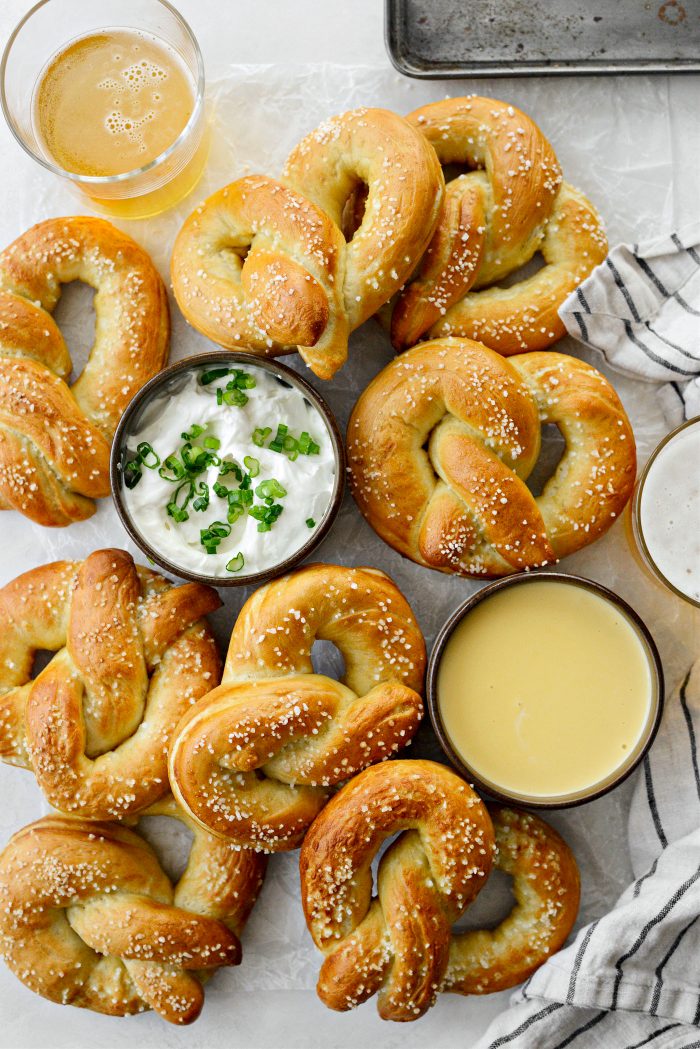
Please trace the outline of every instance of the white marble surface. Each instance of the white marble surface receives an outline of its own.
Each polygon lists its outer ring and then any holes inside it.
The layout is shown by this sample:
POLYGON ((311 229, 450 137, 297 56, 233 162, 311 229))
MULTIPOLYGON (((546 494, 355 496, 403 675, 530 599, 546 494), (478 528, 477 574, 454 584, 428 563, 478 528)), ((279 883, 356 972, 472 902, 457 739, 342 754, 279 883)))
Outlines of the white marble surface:
MULTIPOLYGON (((337 0, 261 0, 224 5, 220 0, 179 0, 198 37, 217 100, 215 138, 209 170, 195 197, 251 169, 277 173, 288 150, 298 137, 324 117, 355 104, 373 102, 406 111, 444 94, 477 90, 513 101, 535 116, 552 139, 569 179, 590 193, 604 215, 612 238, 632 237, 694 217, 700 185, 700 128, 696 116, 700 78, 634 78, 607 80, 491 81, 458 85, 405 81, 392 70, 383 49, 381 4, 376 0, 341 3, 337 0)), ((477 1000, 445 995, 428 1017, 406 1027, 381 1024, 372 1002, 348 1015, 327 1012, 312 991, 319 960, 305 931, 299 905, 295 857, 274 858, 269 879, 245 935, 243 966, 218 975, 209 985, 203 1017, 190 1029, 177 1031, 151 1015, 119 1021, 52 1005, 31 994, 0 964, 0 1048, 105 1046, 182 1047, 344 1049, 365 1043, 384 1048, 472 1046, 495 1013, 507 1004, 507 994, 477 1000)), ((691 616, 647 581, 630 557, 622 522, 601 543, 569 560, 565 567, 610 584, 636 605, 657 636, 671 679, 677 674, 694 646, 691 616)), ((583 921, 599 915, 627 881, 626 810, 629 789, 554 819, 574 846, 584 873, 583 921)), ((348 496, 335 531, 322 550, 325 557, 349 563, 374 563, 389 570, 411 599, 429 641, 445 617, 477 585, 439 576, 402 561, 364 525, 348 496)), ((66 530, 48 532, 12 514, 0 514, 0 585, 19 572, 60 556, 81 557, 99 545, 129 545, 107 500, 94 519, 66 530)), ((0 244, 5 244, 35 220, 76 209, 64 191, 20 152, 4 126, 0 127, 0 244)), ((357 393, 390 357, 385 338, 370 324, 353 338, 351 363, 324 391, 343 424, 357 393)), ((0 840, 45 811, 39 792, 27 774, 0 766, 0 840)), ((651 387, 614 379, 634 423, 642 460, 665 429, 651 387)), ((166 217, 125 227, 151 251, 164 274, 174 233, 192 201, 166 217)), ((85 325, 87 296, 68 294, 59 316, 72 349, 88 344, 91 324, 85 325)), ((175 318, 172 358, 196 352, 205 343, 175 318)), ((215 620, 223 644, 244 595, 234 591, 215 620)), ((25 0, 1 0, 0 41, 25 10, 25 0)), ((437 755, 429 728, 424 726, 414 752, 437 755)))

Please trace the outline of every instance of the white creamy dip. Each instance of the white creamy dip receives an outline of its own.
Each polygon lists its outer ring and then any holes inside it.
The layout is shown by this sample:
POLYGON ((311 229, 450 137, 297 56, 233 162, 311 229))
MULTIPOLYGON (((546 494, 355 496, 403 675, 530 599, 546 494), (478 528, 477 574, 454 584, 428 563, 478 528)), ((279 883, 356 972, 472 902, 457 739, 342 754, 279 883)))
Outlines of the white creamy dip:
MULTIPOLYGON (((142 414, 137 431, 127 438, 128 451, 136 452, 139 444, 148 443, 163 464, 171 453, 181 458, 185 433, 191 433, 194 425, 205 427, 204 432, 191 439, 191 446, 202 447, 207 437, 219 442, 213 454, 223 461, 234 460, 245 474, 244 457, 256 459, 260 470, 250 483, 253 491, 263 482, 274 480, 287 492, 273 501, 283 509, 268 531, 259 531, 259 521, 246 512, 230 525, 230 534, 220 540, 215 553, 208 554, 201 540, 201 531, 216 522, 227 522, 228 502, 213 491, 216 482, 231 490, 240 486, 233 472, 222 475, 220 465, 208 465, 195 479, 208 485, 209 505, 205 510, 194 510, 192 498, 186 507, 188 518, 178 523, 166 509, 179 485, 163 478, 158 470, 141 466, 141 475, 134 487, 123 486, 123 500, 134 524, 147 543, 174 564, 201 575, 238 578, 274 568, 301 548, 319 526, 330 503, 337 473, 332 442, 323 416, 296 386, 282 385, 273 374, 253 365, 235 363, 230 366, 253 377, 257 385, 244 391, 249 400, 242 406, 217 403, 216 389, 225 387, 228 376, 201 386, 200 375, 223 365, 205 362, 187 375, 182 385, 153 399, 142 414), (287 453, 269 449, 281 422, 296 439, 305 431, 320 448, 317 454, 300 454, 293 462, 287 453), (253 432, 268 427, 272 429, 261 448, 252 441, 253 432), (225 566, 240 553, 244 566, 234 573, 225 566)), ((264 498, 254 495, 254 506, 265 507, 264 498)))
POLYGON ((675 588, 695 601, 700 601, 700 420, 682 430, 659 451, 646 474, 639 502, 639 525, 650 556, 662 576, 675 588))

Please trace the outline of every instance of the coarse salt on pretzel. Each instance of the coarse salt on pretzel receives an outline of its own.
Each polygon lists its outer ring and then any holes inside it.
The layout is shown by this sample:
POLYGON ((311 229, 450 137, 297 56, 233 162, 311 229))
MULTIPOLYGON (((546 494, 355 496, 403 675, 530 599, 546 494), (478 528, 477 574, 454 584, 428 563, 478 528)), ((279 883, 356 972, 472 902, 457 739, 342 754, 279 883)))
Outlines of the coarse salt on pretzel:
POLYGON ((220 664, 215 642, 203 616, 221 605, 215 590, 197 583, 174 587, 156 573, 135 566, 130 555, 120 550, 100 550, 81 562, 56 562, 27 572, 0 589, 0 756, 5 761, 31 770, 50 803, 61 811, 99 819, 119 818, 143 809, 168 791, 167 748, 175 726, 185 710, 219 681, 220 664), (56 653, 46 667, 32 679, 33 658, 38 649, 56 653))
POLYGON ((240 934, 263 882, 265 859, 249 850, 238 850, 189 821, 169 797, 149 808, 144 815, 172 817, 183 822, 195 836, 185 869, 174 888, 145 838, 119 824, 58 815, 48 816, 16 832, 0 856, 0 952, 11 969, 31 990, 59 1004, 69 1004, 117 1017, 153 1009, 164 1019, 176 1025, 190 1024, 199 1015, 204 999, 202 983, 217 967, 238 964, 241 959, 240 934))
POLYGON ((359 397, 348 424, 348 455, 351 489, 360 510, 385 542, 419 564, 460 575, 497 576, 546 565, 579 549, 599 538, 621 514, 632 492, 637 467, 632 427, 612 386, 600 372, 580 360, 551 351, 523 354, 507 359, 477 342, 450 337, 423 343, 389 363, 359 397), (566 444, 563 456, 538 497, 533 496, 525 483, 539 457, 542 423, 556 424, 566 444))
POLYGON ((391 320, 392 342, 397 349, 406 349, 422 338, 452 335, 476 339, 506 355, 547 348, 566 333, 557 311, 563 301, 607 254, 607 241, 597 212, 581 192, 562 180, 561 168, 551 146, 534 121, 514 107, 493 99, 471 96, 441 100, 414 111, 406 118, 428 138, 443 165, 467 165, 471 170, 448 181, 440 224, 416 273, 397 299, 391 320), (508 285, 502 282, 529 261, 538 250, 546 263, 538 272, 508 285))
POLYGON ((166 364, 169 341, 169 318, 166 289, 149 256, 132 239, 101 218, 67 217, 43 221, 26 232, 0 254, 0 510, 15 509, 42 525, 64 526, 94 514, 94 499, 109 496, 109 445, 120 417, 134 394, 166 364), (95 339, 83 371, 72 385, 68 385, 72 364, 65 342, 51 315, 60 298, 62 285, 79 279, 95 288, 95 339))
POLYGON ((302 900, 310 933, 325 957, 317 987, 321 999, 330 1009, 349 1010, 376 994, 381 1018, 408 1022, 426 1013, 441 990, 474 995, 504 989, 521 982, 563 944, 575 921, 579 899, 579 878, 575 860, 563 840, 542 820, 513 809, 492 808, 493 826, 486 808, 467 783, 443 765, 423 760, 397 760, 365 770, 344 786, 314 821, 303 843, 300 856, 302 900), (456 934, 451 929, 486 883, 492 864, 513 877, 515 907, 494 930, 475 929, 456 934), (402 832, 381 857, 377 875, 377 895, 373 897, 372 861, 382 844, 398 832, 402 832))
POLYGON ((306 567, 262 587, 249 598, 234 627, 221 686, 212 691, 184 715, 171 745, 169 772, 174 795, 191 816, 211 830, 238 843, 269 852, 297 848, 309 824, 328 799, 330 787, 372 763, 383 760, 411 741, 422 714, 421 692, 425 662, 425 644, 409 605, 387 575, 374 569, 319 564, 306 567), (314 672, 310 652, 316 639, 334 642, 344 659, 345 672, 341 682, 314 672))

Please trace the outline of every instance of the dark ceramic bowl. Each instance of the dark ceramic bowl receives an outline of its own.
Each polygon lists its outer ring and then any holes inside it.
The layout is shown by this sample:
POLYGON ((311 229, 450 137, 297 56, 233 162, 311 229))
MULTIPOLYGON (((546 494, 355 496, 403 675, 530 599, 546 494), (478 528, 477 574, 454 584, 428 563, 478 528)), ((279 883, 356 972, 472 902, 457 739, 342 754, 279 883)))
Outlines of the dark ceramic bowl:
POLYGON ((591 580, 562 573, 536 572, 506 577, 487 585, 456 609, 441 629, 432 648, 427 671, 427 703, 433 727, 444 751, 451 763, 480 792, 506 803, 514 803, 535 809, 556 809, 576 806, 603 796, 623 782, 641 762, 652 744, 658 729, 663 708, 664 682, 661 660, 655 643, 646 625, 632 608, 614 592, 591 580), (646 651, 652 680, 652 699, 646 725, 638 743, 625 762, 603 781, 571 794, 545 798, 512 792, 480 777, 465 761, 453 745, 442 721, 438 699, 438 676, 440 661, 453 632, 462 619, 482 602, 501 590, 516 586, 525 586, 540 581, 560 582, 581 587, 611 602, 626 618, 636 632, 646 651))
POLYGON ((181 578, 218 587, 240 586, 265 583, 291 570, 309 555, 325 538, 332 526, 342 503, 345 481, 345 457, 343 441, 335 419, 327 403, 308 382, 287 366, 242 352, 215 350, 182 360, 163 370, 142 387, 129 404, 117 427, 111 450, 110 473, 113 500, 123 526, 133 541, 149 559, 170 573, 181 578), (328 506, 320 522, 308 540, 277 565, 260 572, 226 577, 203 575, 186 569, 171 561, 141 533, 133 520, 123 497, 123 470, 127 439, 139 426, 142 415, 153 399, 173 388, 183 374, 209 365, 252 366, 268 371, 283 383, 293 386, 318 410, 325 423, 334 452, 336 472, 334 486, 328 506))

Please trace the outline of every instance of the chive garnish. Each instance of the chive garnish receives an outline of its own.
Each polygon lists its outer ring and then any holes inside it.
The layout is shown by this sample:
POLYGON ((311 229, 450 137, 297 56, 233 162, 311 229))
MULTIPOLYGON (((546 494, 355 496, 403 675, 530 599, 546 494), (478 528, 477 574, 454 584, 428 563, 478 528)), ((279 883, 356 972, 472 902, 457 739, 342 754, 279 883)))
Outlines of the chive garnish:
POLYGON ((253 443, 258 447, 263 447, 265 441, 272 431, 270 427, 259 428, 259 427, 254 430, 251 438, 253 443))
POLYGON ((203 481, 199 481, 194 485, 195 498, 192 504, 194 511, 203 511, 208 508, 210 496, 209 495, 209 487, 207 483, 203 481))
POLYGON ((314 519, 310 517, 306 519, 306 525, 310 528, 314 528, 316 523, 314 519))
POLYGON ((206 427, 199 424, 193 424, 191 427, 189 432, 181 432, 181 438, 186 441, 190 441, 194 440, 201 435, 205 431, 206 427))
POLYGON ((268 532, 282 513, 284 508, 279 504, 273 504, 268 506, 264 505, 252 506, 247 513, 259 522, 257 528, 258 532, 268 532))
POLYGON ((234 573, 240 571, 244 565, 244 555, 239 551, 234 557, 230 559, 226 565, 226 570, 234 573))
POLYGON ((149 469, 156 469, 160 464, 161 460, 151 445, 147 442, 140 442, 137 447, 139 463, 149 469))
POLYGON ((166 457, 158 471, 160 477, 169 482, 176 482, 182 480, 185 475, 185 468, 182 462, 178 459, 176 455, 172 454, 166 457), (168 476, 169 472, 173 476, 168 476))
POLYGON ((255 490, 255 494, 262 500, 271 500, 277 498, 282 498, 287 495, 287 491, 275 478, 261 482, 255 490))
POLYGON ((256 478, 260 472, 260 465, 259 460, 251 456, 245 456, 243 461, 245 466, 248 471, 251 478, 256 478))
POLYGON ((199 379, 199 383, 204 386, 209 385, 217 379, 222 378, 229 374, 229 368, 224 367, 222 368, 216 368, 200 373, 199 379))
POLYGON ((179 486, 170 502, 166 506, 167 513, 171 517, 179 524, 190 518, 186 508, 194 492, 194 485, 191 481, 186 481, 179 486), (185 495, 180 501, 180 495, 185 490, 185 495))
POLYGON ((127 463, 124 467, 123 471, 124 481, 127 488, 132 489, 140 482, 142 474, 140 460, 137 458, 127 463))
POLYGON ((215 451, 219 449, 221 444, 220 440, 217 437, 210 436, 203 439, 203 444, 206 449, 215 451))

